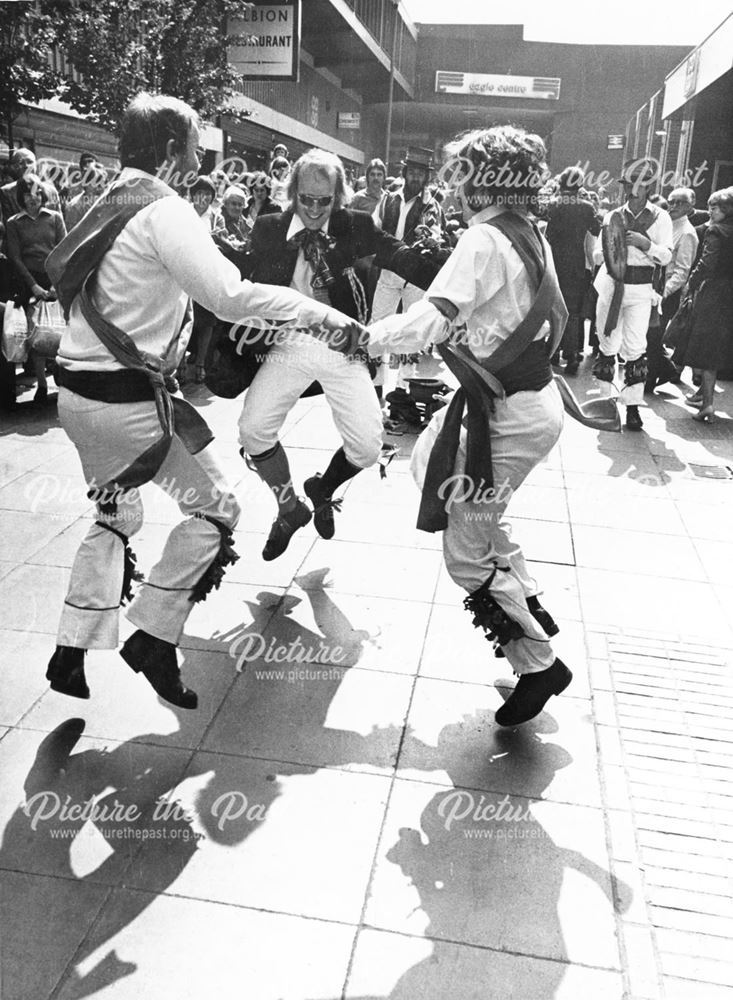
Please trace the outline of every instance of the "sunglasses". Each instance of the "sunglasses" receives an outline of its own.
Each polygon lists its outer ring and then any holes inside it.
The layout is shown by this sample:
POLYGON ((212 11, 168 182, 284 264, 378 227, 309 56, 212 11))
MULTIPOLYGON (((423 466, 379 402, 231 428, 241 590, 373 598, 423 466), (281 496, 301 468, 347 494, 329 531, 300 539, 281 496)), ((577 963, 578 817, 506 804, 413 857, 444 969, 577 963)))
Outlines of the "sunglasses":
POLYGON ((670 207, 681 206, 687 206, 688 202, 681 200, 674 199, 667 202, 670 207))
POLYGON ((334 197, 333 195, 320 197, 316 197, 298 193, 298 199, 301 204, 307 208, 319 207, 324 208, 328 207, 332 202, 334 197))

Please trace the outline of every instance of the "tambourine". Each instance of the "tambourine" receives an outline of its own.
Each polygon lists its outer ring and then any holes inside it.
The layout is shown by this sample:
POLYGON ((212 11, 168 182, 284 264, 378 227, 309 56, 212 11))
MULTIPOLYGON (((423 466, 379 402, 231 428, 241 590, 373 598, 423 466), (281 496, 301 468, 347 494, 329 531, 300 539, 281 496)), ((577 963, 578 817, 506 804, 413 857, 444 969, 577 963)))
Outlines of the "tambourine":
POLYGON ((610 276, 618 281, 623 281, 627 264, 627 255, 626 228, 619 214, 614 212, 603 226, 601 236, 603 254, 606 268, 610 276))

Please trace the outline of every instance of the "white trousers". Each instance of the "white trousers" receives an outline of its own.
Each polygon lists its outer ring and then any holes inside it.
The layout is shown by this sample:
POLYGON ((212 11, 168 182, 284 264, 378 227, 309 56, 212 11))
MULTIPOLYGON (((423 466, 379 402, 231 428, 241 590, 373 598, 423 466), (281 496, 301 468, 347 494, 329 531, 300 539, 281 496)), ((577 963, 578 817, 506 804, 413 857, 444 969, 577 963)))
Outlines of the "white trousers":
POLYGON ((371 317, 373 322, 395 314, 401 301, 404 313, 413 304, 421 299, 424 294, 423 290, 407 282, 393 272, 383 270, 379 277, 373 300, 371 317))
MULTIPOLYGON (((177 644, 193 605, 189 599, 193 589, 219 552, 221 534, 215 525, 203 518, 205 514, 232 530, 237 524, 241 509, 227 486, 210 448, 192 456, 178 437, 174 437, 169 454, 153 481, 176 501, 186 519, 171 530, 160 558, 127 610, 127 618, 137 627, 162 640, 177 644)), ((87 649, 115 649, 118 644, 119 615, 124 565, 124 543, 118 536, 95 521, 82 542, 73 563, 70 582, 58 632, 57 644, 87 649)), ((78 451, 87 484, 92 488, 103 486, 139 456, 161 433, 154 402, 111 404, 90 400, 62 388, 59 392, 59 415, 62 426, 78 451)), ((98 509, 97 519, 129 538, 141 529, 144 509, 138 490, 133 489, 118 497, 113 512, 98 509)))
MULTIPOLYGON (((555 658, 549 638, 528 609, 525 598, 539 594, 537 585, 530 574, 520 547, 513 539, 505 514, 512 496, 536 465, 546 457, 559 439, 563 423, 563 404, 553 382, 538 392, 522 391, 496 402, 490 425, 491 445, 495 498, 461 499, 466 492, 465 459, 466 433, 463 429, 452 483, 445 490, 448 525, 443 535, 443 550, 446 568, 454 582, 470 594, 478 589, 493 575, 489 592, 510 618, 521 626, 524 636, 503 646, 508 662, 518 674, 542 671, 551 666, 555 658)), ((421 488, 430 451, 448 411, 446 407, 437 413, 419 439, 413 454, 412 472, 421 488)))
MULTIPOLYGON (((373 322, 396 314, 401 302, 403 312, 407 311, 410 306, 421 299, 424 294, 423 290, 407 282, 393 272, 383 269, 379 277, 373 300, 371 318, 373 322)), ((406 384, 406 379, 417 374, 414 365, 403 364, 399 366, 396 381, 396 387, 404 388, 406 384)), ((386 372, 385 368, 390 356, 386 353, 382 358, 382 362, 375 378, 375 385, 384 384, 386 372)))
MULTIPOLYGON (((624 293, 617 324, 608 337, 603 335, 614 289, 613 279, 602 270, 597 277, 595 286, 598 292, 598 300, 596 310, 596 326, 599 342, 600 352, 606 356, 621 355, 625 361, 636 361, 646 352, 647 336, 653 298, 653 289, 651 284, 637 285, 624 285, 624 293)), ((643 403, 644 393, 643 381, 631 386, 623 385, 619 398, 624 405, 639 405, 643 403)))
POLYGON ((289 337, 286 343, 276 345, 271 349, 246 393, 239 423, 239 439, 244 452, 250 455, 259 455, 275 446, 284 421, 306 388, 314 381, 319 381, 330 406, 337 429, 342 438, 345 457, 354 465, 363 469, 375 464, 379 456, 382 443, 382 423, 380 406, 366 366, 362 363, 348 360, 342 355, 305 333, 298 333, 289 337))

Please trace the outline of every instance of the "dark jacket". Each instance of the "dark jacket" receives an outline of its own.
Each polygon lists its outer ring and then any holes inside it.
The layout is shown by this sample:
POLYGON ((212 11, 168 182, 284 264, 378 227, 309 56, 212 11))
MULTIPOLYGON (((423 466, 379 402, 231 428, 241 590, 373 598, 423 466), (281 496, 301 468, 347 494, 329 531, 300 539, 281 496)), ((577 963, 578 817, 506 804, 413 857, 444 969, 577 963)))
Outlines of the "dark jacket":
MULTIPOLYGON (((377 266, 390 269, 411 283, 426 290, 437 274, 448 253, 429 258, 412 249, 377 227, 369 214, 340 208, 333 212, 329 221, 328 233, 334 244, 325 254, 326 261, 335 280, 328 290, 331 305, 352 318, 359 319, 359 312, 347 271, 361 258, 375 254, 377 266)), ((280 215, 258 216, 252 231, 252 238, 243 274, 254 281, 286 286, 290 286, 298 256, 298 246, 288 243, 286 237, 293 215, 290 209, 280 215)))
POLYGON ((585 236, 589 233, 595 237, 600 233, 601 225, 591 203, 574 194, 563 192, 562 198, 549 204, 549 219, 545 235, 550 245, 561 290, 570 314, 575 316, 581 312, 590 277, 586 271, 585 248, 585 236))
POLYGON ((712 223, 706 228, 701 256, 689 279, 688 292, 695 293, 690 339, 684 362, 694 367, 715 371, 733 368, 733 219, 727 218, 719 223, 712 223))

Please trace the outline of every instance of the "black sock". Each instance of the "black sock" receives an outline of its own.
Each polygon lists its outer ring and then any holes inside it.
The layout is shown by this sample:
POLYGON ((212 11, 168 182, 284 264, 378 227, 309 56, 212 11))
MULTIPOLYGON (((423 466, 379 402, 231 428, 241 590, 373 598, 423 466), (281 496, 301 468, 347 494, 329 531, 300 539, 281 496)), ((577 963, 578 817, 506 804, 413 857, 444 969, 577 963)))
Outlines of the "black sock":
POLYGON ((363 470, 349 461, 346 457, 343 448, 339 448, 332 457, 328 467, 320 480, 320 486, 326 496, 331 497, 337 488, 363 470))

